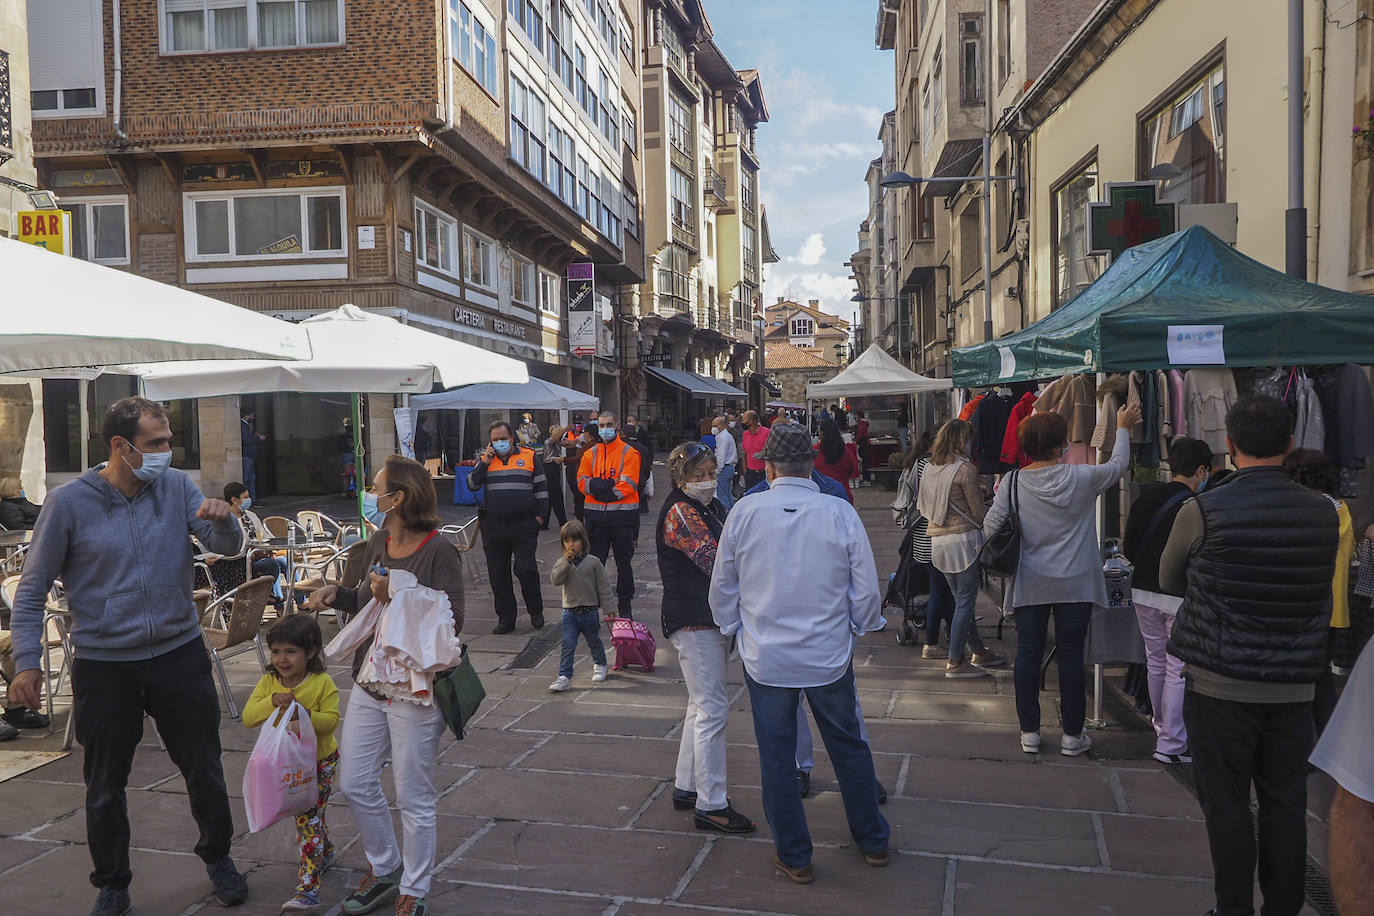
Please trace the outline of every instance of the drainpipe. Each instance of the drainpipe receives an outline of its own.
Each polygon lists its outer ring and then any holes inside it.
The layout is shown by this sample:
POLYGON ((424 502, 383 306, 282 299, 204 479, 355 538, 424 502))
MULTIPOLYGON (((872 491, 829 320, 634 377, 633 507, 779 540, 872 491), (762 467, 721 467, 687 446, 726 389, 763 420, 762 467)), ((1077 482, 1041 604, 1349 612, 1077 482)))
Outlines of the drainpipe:
POLYGON ((1314 191, 1314 211, 1312 219, 1313 240, 1312 245, 1312 262, 1316 283, 1321 281, 1320 253, 1321 249, 1321 230, 1322 172, 1324 153, 1325 96, 1327 31, 1327 1, 1323 0, 1321 7, 1320 37, 1312 52, 1312 81, 1315 97, 1312 108, 1316 115, 1313 119, 1315 148, 1312 165, 1312 180, 1314 191))
POLYGON ((112 121, 115 134, 118 139, 127 143, 133 143, 123 129, 121 116, 122 106, 122 33, 120 0, 112 0, 112 25, 113 71, 114 80, 112 121))
POLYGON ((1304 0, 1288 0, 1288 208, 1285 214, 1286 274, 1305 280, 1307 272, 1307 248, 1306 241, 1307 219, 1304 196, 1305 149, 1304 122, 1304 0))
POLYGON ((443 30, 442 50, 443 58, 442 62, 443 78, 442 83, 445 95, 444 104, 444 123, 446 132, 454 129, 454 111, 451 82, 452 76, 452 50, 451 45, 452 31, 448 18, 448 12, 445 8, 442 32, 443 30))

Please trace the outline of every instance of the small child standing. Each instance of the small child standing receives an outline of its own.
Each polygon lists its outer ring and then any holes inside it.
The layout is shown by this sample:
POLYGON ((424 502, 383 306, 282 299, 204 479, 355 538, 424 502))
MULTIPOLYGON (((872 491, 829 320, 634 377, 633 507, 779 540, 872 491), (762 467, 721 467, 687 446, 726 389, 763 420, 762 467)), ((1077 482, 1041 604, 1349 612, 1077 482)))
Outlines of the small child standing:
POLYGON ((574 655, 579 635, 585 637, 594 662, 592 681, 603 682, 607 675, 607 658, 600 632, 600 607, 615 607, 608 573, 600 560, 589 552, 589 542, 586 530, 579 521, 568 521, 560 530, 563 555, 554 565, 551 575, 551 583, 562 587, 562 647, 559 676, 549 685, 550 692, 561 692, 569 689, 573 672, 574 655))
POLYGON ((258 727, 279 709, 287 708, 295 700, 307 710, 316 735, 318 799, 314 807, 296 817, 297 836, 301 851, 297 893, 281 907, 283 912, 310 912, 320 907, 319 878, 334 858, 334 848, 328 837, 324 813, 339 761, 338 745, 334 733, 340 721, 338 691, 325 667, 320 626, 312 616, 297 613, 280 619, 270 628, 266 638, 270 650, 272 667, 258 682, 242 713, 243 725, 258 727))

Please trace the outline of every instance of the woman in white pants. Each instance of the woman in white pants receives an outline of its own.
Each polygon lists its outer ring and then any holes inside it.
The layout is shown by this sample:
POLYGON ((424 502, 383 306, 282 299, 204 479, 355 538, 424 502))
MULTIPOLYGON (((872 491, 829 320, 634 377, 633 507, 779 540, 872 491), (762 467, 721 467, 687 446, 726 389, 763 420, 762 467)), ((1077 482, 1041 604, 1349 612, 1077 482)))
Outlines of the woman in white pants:
MULTIPOLYGON (((436 792, 433 775, 444 724, 437 706, 385 690, 380 684, 358 683, 351 693, 342 728, 339 790, 351 806, 371 869, 356 891, 343 901, 342 912, 352 915, 373 912, 394 899, 395 916, 428 916, 426 899, 436 860, 436 792), (380 776, 389 751, 403 829, 399 846, 380 776)), ((309 607, 355 612, 371 600, 388 601, 387 574, 395 568, 410 571, 421 586, 448 596, 456 630, 461 631, 463 616, 462 566, 458 552, 437 531, 436 499, 429 472, 417 462, 395 455, 388 457, 363 503, 371 521, 380 526, 362 551, 353 551, 343 581, 366 581, 357 588, 327 586, 313 594, 309 607)), ((354 658, 353 675, 356 682, 371 645, 370 639, 354 658)))
POLYGON ((677 651, 688 694, 688 705, 684 719, 672 800, 676 810, 693 810, 697 829, 737 834, 755 831, 755 823, 731 807, 726 792, 726 750, 725 727, 730 712, 725 678, 731 639, 722 636, 712 617, 708 599, 710 579, 726 510, 716 496, 716 459, 709 446, 691 442, 675 448, 667 460, 673 487, 665 501, 656 532, 657 558, 663 586, 662 629, 677 651))

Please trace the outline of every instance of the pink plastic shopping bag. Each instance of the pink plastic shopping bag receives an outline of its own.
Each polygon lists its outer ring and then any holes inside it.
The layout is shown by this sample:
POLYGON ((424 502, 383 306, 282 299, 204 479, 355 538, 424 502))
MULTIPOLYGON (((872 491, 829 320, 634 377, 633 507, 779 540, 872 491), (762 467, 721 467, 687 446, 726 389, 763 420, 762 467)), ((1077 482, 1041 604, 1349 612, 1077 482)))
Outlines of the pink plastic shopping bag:
POLYGON ((315 805, 317 798, 316 737, 307 710, 296 701, 279 711, 262 725, 243 777, 243 792, 250 832, 260 832, 282 818, 303 813, 315 805), (299 713, 298 729, 293 727, 292 717, 299 713))

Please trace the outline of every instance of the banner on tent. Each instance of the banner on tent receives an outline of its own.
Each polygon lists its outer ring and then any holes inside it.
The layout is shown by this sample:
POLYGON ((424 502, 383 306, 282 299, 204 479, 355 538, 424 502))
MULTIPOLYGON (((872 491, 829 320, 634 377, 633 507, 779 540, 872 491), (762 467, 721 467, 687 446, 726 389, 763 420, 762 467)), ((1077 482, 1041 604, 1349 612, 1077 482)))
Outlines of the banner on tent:
POLYGON ((397 440, 401 454, 407 458, 415 459, 414 444, 414 434, 415 412, 409 408, 403 407, 394 409, 394 417, 397 434, 397 440))
POLYGON ((569 265, 567 271, 569 306, 569 341, 571 354, 580 357, 598 356, 597 317, 594 300, 594 263, 578 262, 569 265))

